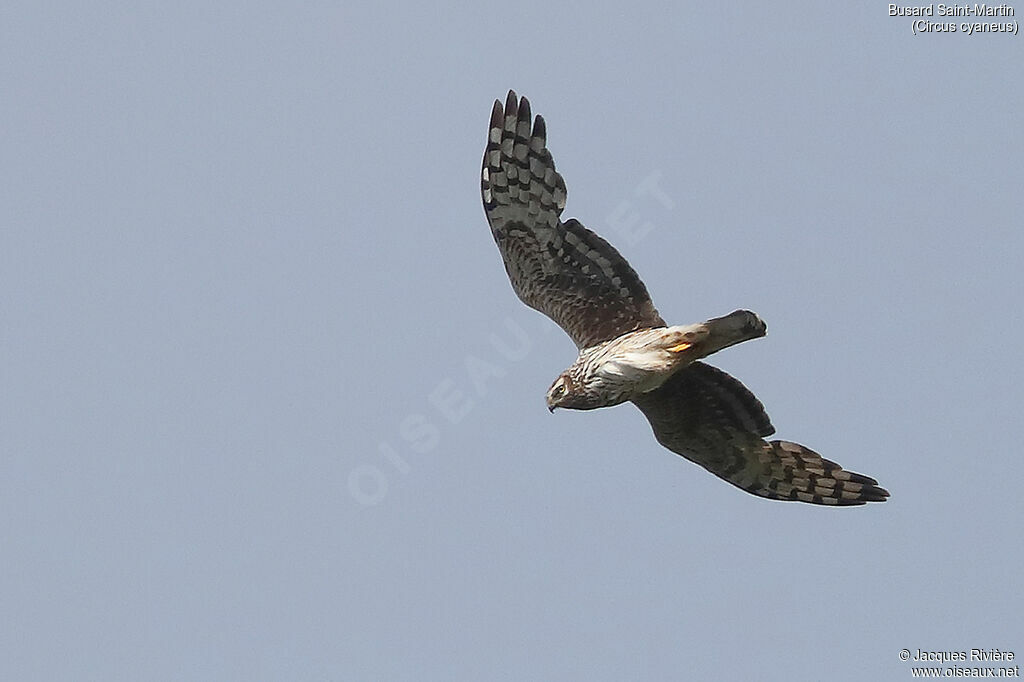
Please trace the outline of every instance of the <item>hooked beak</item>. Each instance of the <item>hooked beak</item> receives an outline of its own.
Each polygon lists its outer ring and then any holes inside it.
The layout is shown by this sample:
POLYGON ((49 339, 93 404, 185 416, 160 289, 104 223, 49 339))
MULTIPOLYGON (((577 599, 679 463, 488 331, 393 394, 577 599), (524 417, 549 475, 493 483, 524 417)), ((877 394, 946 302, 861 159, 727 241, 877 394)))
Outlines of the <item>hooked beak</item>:
POLYGON ((550 413, 553 413, 555 411, 556 407, 554 404, 548 404, 548 409, 550 413))

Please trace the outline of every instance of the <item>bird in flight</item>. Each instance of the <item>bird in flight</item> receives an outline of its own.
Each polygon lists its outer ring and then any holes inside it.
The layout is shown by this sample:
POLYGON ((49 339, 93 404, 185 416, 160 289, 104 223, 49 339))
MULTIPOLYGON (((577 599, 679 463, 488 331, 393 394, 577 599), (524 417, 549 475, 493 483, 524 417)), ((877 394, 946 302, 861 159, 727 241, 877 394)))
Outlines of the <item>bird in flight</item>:
POLYGON ((481 187, 484 210, 514 291, 524 303, 548 316, 572 338, 579 350, 577 360, 556 379, 546 395, 547 407, 589 410, 632 401, 650 421, 657 442, 744 491, 769 499, 846 506, 885 501, 890 494, 869 477, 848 471, 801 444, 781 440, 765 441, 775 431, 760 401, 740 381, 700 359, 732 345, 766 335, 766 325, 755 313, 741 310, 693 325, 668 326, 658 313, 642 280, 615 248, 575 219, 561 220, 567 190, 546 146, 546 121, 539 115, 532 119, 529 101, 510 90, 504 104, 494 101, 482 167, 481 187))

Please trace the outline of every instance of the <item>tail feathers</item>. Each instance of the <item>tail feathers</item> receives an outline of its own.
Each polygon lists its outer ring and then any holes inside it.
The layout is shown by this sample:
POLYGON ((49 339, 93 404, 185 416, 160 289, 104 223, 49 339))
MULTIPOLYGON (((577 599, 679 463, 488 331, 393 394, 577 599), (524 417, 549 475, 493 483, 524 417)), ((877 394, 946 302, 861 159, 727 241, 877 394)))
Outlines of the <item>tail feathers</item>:
POLYGON ((730 475, 726 474, 723 478, 754 494, 771 499, 799 501, 822 505, 843 506, 862 505, 868 502, 885 502, 890 492, 878 486, 878 481, 870 477, 844 470, 839 464, 823 458, 817 453, 802 445, 787 441, 777 440, 765 443, 765 447, 747 461, 746 466, 730 475))
POLYGON ((744 341, 760 338, 766 335, 766 323, 756 314, 747 310, 737 310, 725 316, 711 319, 704 323, 710 331, 708 342, 709 347, 713 347, 715 352, 744 341))
POLYGON ((685 354, 690 361, 705 357, 736 344, 765 336, 766 332, 766 324, 755 313, 744 310, 738 310, 725 316, 711 319, 701 323, 691 325, 670 327, 663 338, 659 340, 669 351, 685 354))

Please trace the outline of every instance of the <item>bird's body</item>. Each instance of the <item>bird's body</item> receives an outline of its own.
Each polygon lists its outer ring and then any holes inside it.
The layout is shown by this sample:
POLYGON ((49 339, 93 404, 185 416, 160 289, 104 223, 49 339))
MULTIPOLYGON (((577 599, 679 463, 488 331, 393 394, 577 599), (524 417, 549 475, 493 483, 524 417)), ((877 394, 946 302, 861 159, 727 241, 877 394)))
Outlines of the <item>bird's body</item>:
POLYGON ((766 335, 764 324, 756 314, 742 310, 690 326, 668 326, 656 310, 642 281, 616 249, 575 219, 561 220, 567 190, 546 147, 546 127, 542 116, 531 121, 529 102, 510 91, 504 105, 494 102, 481 175, 481 192, 487 218, 513 287, 522 301, 556 321, 578 345, 578 359, 555 380, 547 394, 547 406, 586 410, 632 402, 647 416, 658 442, 745 491, 767 498, 845 506, 885 500, 889 494, 874 479, 847 471, 804 446, 786 441, 764 441, 775 431, 761 403, 737 379, 699 360, 734 344, 766 335))
POLYGON ((575 362, 559 376, 548 393, 548 406, 552 411, 557 407, 576 409, 592 409, 617 405, 658 389, 675 373, 696 361, 728 346, 765 335, 765 325, 757 315, 748 311, 737 311, 727 316, 692 325, 649 328, 628 332, 608 341, 581 350, 575 362))

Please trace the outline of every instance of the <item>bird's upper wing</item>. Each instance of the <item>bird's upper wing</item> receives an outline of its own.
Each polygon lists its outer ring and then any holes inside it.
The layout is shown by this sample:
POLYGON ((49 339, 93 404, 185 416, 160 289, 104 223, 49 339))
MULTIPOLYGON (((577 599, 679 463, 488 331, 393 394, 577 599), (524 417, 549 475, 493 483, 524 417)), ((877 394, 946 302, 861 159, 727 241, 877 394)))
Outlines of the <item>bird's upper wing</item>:
POLYGON ((564 223, 559 219, 566 200, 566 188, 547 148, 544 118, 538 115, 531 123, 530 103, 510 90, 504 106, 495 100, 483 162, 481 187, 485 212, 515 292, 523 302, 553 319, 582 349, 638 329, 665 326, 640 278, 614 247, 573 218, 564 223))
POLYGON ((792 442, 776 440, 769 442, 762 438, 775 432, 758 399, 736 379, 704 363, 696 362, 677 373, 658 389, 633 400, 650 422, 659 443, 745 491, 770 499, 799 501, 825 505, 857 505, 875 501, 885 501, 889 494, 872 478, 848 471, 806 447, 792 442))

